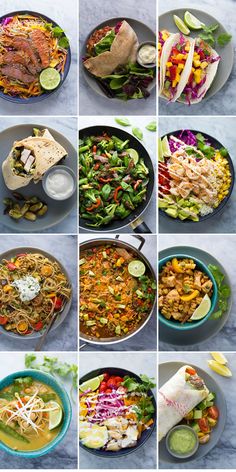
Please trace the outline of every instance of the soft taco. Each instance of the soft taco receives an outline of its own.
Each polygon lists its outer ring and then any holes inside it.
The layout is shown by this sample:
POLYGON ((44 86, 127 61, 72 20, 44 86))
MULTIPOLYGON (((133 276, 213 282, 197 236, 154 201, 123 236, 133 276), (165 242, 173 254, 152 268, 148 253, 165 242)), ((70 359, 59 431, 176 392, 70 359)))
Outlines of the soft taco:
POLYGON ((37 129, 37 135, 32 137, 32 136, 14 143, 9 155, 2 164, 2 172, 6 186, 11 190, 15 190, 28 185, 32 180, 36 183, 40 180, 46 171, 54 165, 58 163, 61 159, 67 156, 66 150, 57 142, 54 139, 48 130, 44 130, 40 132, 37 129))
POLYGON ((180 96, 186 85, 191 69, 194 51, 194 45, 195 41, 191 38, 187 38, 180 33, 171 34, 164 44, 162 50, 160 65, 160 95, 172 102, 176 101, 180 96))
POLYGON ((159 85, 160 87, 161 76, 160 65, 163 48, 164 45, 166 41, 171 35, 171 33, 170 32, 166 30, 161 30, 163 31, 159 31, 158 38, 158 77, 159 85))
POLYGON ((87 43, 87 52, 89 56, 84 62, 85 67, 91 74, 102 78, 113 73, 118 66, 136 62, 137 52, 139 44, 137 36, 135 32, 128 22, 124 20, 113 27, 109 26, 106 26, 101 29, 94 31, 87 43))

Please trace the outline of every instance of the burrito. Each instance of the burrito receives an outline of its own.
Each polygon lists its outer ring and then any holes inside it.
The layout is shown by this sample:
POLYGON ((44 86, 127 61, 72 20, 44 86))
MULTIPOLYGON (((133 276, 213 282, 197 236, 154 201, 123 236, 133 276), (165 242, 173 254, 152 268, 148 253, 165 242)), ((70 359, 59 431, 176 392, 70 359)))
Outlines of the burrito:
POLYGON ((105 26, 104 28, 94 31, 90 37, 87 44, 87 52, 90 57, 83 62, 85 67, 92 75, 103 78, 113 73, 117 67, 131 63, 135 63, 136 61, 139 44, 137 36, 132 27, 125 20, 118 23, 115 27, 105 26))
POLYGON ((67 156, 67 152, 59 143, 55 141, 51 134, 48 130, 38 131, 40 130, 35 130, 35 136, 31 136, 20 141, 14 143, 9 155, 4 161, 2 165, 2 172, 6 186, 11 190, 15 190, 28 185, 33 180, 35 184, 40 180, 46 171, 54 165, 58 163, 61 159, 67 156))
POLYGON ((203 379, 199 377, 195 369, 191 366, 185 365, 178 370, 175 375, 170 378, 160 389, 158 395, 159 441, 192 410, 197 405, 207 397, 209 393, 209 391, 205 384, 203 379))

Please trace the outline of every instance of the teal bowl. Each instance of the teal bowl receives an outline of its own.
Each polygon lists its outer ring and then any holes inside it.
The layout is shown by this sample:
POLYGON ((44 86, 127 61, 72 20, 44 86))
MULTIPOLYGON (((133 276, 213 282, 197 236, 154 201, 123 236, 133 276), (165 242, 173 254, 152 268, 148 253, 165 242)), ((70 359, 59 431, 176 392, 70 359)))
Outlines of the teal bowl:
POLYGON ((196 267, 201 270, 209 277, 213 284, 213 293, 211 299, 211 307, 208 313, 205 317, 200 320, 187 323, 183 324, 175 320, 167 320, 159 311, 159 321, 164 325, 172 329, 180 331, 186 331, 196 329, 203 324, 210 318, 211 314, 215 311, 218 299, 218 288, 214 277, 211 272, 208 268, 203 262, 196 258, 190 255, 183 254, 179 254, 173 255, 173 254, 164 258, 159 261, 159 273, 164 265, 169 261, 176 257, 177 259, 181 259, 185 258, 192 259, 196 263, 196 267))
POLYGON ((62 441, 65 436, 70 425, 72 414, 72 409, 70 400, 68 395, 66 391, 62 385, 52 376, 50 374, 39 371, 38 370, 26 369, 27 370, 19 371, 9 375, 0 381, 0 390, 10 385, 16 378, 29 376, 33 378, 38 381, 40 381, 51 387, 57 394, 61 400, 64 412, 63 419, 62 427, 56 438, 47 445, 37 450, 33 451, 18 451, 14 450, 0 441, 0 450, 1 450, 12 455, 27 458, 35 458, 49 453, 62 441))

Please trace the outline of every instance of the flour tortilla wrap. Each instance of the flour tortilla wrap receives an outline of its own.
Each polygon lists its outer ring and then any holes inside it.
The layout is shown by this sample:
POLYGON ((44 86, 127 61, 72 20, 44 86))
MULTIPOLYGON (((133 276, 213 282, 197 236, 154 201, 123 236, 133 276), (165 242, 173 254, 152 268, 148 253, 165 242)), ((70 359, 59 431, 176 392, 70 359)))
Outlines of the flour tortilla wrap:
POLYGON ((94 75, 98 77, 104 77, 113 73, 118 66, 125 65, 129 63, 136 63, 137 52, 139 44, 137 36, 135 32, 129 24, 124 20, 111 46, 110 51, 106 51, 95 57, 91 57, 84 62, 84 65, 89 72, 94 75))
POLYGON ((3 163, 2 166, 2 172, 6 186, 11 190, 15 190, 28 185, 33 180, 35 183, 40 180, 46 171, 53 166, 58 163, 61 159, 67 155, 66 150, 58 143, 54 139, 48 130, 44 130, 41 137, 29 137, 20 141, 15 142, 9 155, 3 163), (14 170, 14 163, 13 154, 14 148, 24 147, 26 149, 31 150, 35 158, 35 167, 32 174, 27 175, 17 175, 14 170))
MULTIPOLYGON (((178 44, 183 36, 181 33, 177 33, 171 35, 166 41, 163 47, 162 52, 160 64, 160 86, 159 93, 162 98, 168 99, 164 92, 164 85, 166 73, 166 64, 168 61, 171 51, 172 47, 178 44)), ((191 70, 194 51, 194 47, 195 41, 193 38, 189 38, 183 37, 190 42, 190 48, 186 62, 183 71, 182 71, 180 80, 177 86, 176 92, 175 92, 174 96, 169 99, 171 102, 175 102, 179 98, 185 87, 187 83, 191 70)))
POLYGON ((187 368, 192 368, 191 366, 185 365, 178 370, 175 375, 170 378, 160 389, 158 395, 158 405, 159 427, 159 441, 176 425, 195 407, 209 395, 209 391, 205 385, 205 383, 202 389, 195 389, 190 383, 185 380, 185 373, 187 368))

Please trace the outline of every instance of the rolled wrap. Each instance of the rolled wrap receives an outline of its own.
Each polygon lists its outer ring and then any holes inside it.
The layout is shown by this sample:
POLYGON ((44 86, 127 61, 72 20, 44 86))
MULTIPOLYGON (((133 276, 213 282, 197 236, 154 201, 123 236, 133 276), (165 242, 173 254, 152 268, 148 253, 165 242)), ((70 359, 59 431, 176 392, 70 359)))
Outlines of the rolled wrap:
POLYGON ((159 429, 159 441, 176 425, 195 407, 209 395, 209 391, 205 384, 203 389, 194 389, 185 379, 185 373, 187 368, 191 368, 191 366, 185 365, 178 370, 175 375, 170 378, 159 390, 158 395, 158 407, 159 429))
POLYGON ((137 52, 139 44, 137 36, 135 32, 131 26, 124 20, 111 46, 110 51, 106 51, 95 57, 92 57, 88 59, 83 63, 87 70, 92 74, 98 77, 104 77, 113 73, 118 66, 136 62, 137 52))

